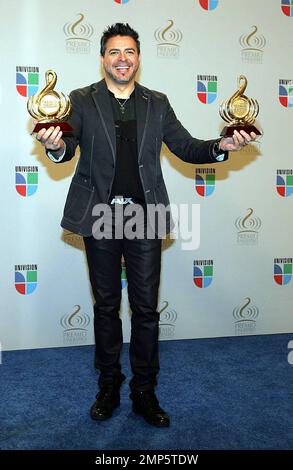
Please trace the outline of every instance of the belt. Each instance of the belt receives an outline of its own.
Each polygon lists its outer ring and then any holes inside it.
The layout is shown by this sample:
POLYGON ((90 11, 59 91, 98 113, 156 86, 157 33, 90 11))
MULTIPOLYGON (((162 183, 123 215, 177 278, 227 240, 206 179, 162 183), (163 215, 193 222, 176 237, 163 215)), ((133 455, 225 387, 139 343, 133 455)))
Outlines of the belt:
POLYGON ((137 204, 144 205, 145 203, 140 200, 136 199, 132 197, 116 196, 110 198, 109 203, 111 205, 122 205, 133 204, 137 204))

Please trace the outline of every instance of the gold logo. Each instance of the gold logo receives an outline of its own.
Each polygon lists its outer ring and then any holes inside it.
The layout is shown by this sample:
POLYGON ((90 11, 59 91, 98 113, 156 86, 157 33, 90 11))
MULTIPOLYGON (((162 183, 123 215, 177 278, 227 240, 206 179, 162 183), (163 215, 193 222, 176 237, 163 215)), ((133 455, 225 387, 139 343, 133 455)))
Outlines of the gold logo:
POLYGON ((160 28, 156 30, 154 34, 155 38, 158 43, 157 48, 157 53, 158 57, 163 58, 179 58, 179 44, 182 40, 183 36, 181 31, 173 29, 174 24, 174 20, 169 20, 169 24, 165 29, 160 28))
POLYGON ((66 36, 70 39, 80 39, 88 41, 89 39, 93 34, 94 30, 92 26, 88 23, 84 23, 84 15, 81 13, 79 13, 79 19, 75 22, 73 23, 69 23, 69 22, 64 25, 63 30, 66 36))
POLYGON ((78 13, 79 19, 73 23, 69 22, 64 25, 63 30, 67 37, 66 42, 66 51, 69 53, 84 54, 88 54, 90 51, 90 39, 94 32, 94 30, 92 26, 84 21, 85 16, 81 13, 78 13))
POLYGON ((252 208, 248 208, 248 213, 245 217, 241 218, 240 217, 236 220, 235 224, 238 229, 240 233, 247 232, 258 232, 261 227, 261 221, 259 217, 255 216, 252 217, 253 212, 254 212, 252 208))
POLYGON ((257 244, 258 240, 258 233, 261 227, 261 221, 259 217, 253 215, 254 212, 252 208, 248 208, 248 214, 244 217, 240 217, 236 219, 235 225, 238 230, 238 240, 237 240, 239 244, 248 245, 253 245, 257 244))
POLYGON ((87 340, 87 336, 88 332, 87 328, 90 323, 90 319, 89 315, 80 312, 81 310, 80 305, 75 305, 74 308, 75 310, 71 313, 65 315, 60 319, 60 323, 63 328, 63 343, 72 345, 79 344, 84 344, 87 340))
POLYGON ((258 28, 254 25, 251 33, 247 35, 243 35, 239 38, 239 42, 242 47, 242 62, 247 63, 254 63, 258 64, 262 63, 263 48, 264 48, 266 44, 266 40, 264 36, 258 33, 258 28))
POLYGON ((235 335, 242 335, 254 333, 256 324, 256 319, 259 315, 259 309, 255 305, 251 305, 251 298, 247 297, 244 304, 240 307, 236 307, 233 311, 233 316, 235 320, 235 335))

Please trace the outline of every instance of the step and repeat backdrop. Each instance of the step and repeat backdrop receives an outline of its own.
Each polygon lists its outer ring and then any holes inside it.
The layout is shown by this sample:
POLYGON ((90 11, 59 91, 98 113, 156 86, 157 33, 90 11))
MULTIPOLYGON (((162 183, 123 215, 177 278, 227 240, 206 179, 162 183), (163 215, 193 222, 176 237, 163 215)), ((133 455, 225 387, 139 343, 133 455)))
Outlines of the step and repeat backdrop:
MULTIPOLYGON (((79 157, 62 165, 55 165, 45 155, 41 146, 31 135, 33 124, 27 110, 27 99, 45 87, 45 70, 52 69, 59 75, 55 89, 68 95, 71 90, 100 80, 102 76, 99 60, 99 39, 105 27, 116 22, 127 22, 140 33, 142 61, 138 79, 144 86, 166 93, 179 119, 195 137, 206 139, 217 138, 225 124, 219 114, 220 103, 236 93, 238 76, 245 75, 248 81, 245 95, 258 101, 260 110, 255 124, 263 133, 256 143, 230 155, 229 161, 215 165, 186 165, 163 147, 161 156, 164 174, 172 203, 196 207, 196 224, 189 226, 196 243, 190 244, 179 238, 164 241, 159 306, 161 340, 290 332, 293 328, 292 294, 293 224, 293 156, 292 143, 293 121, 293 64, 290 53, 293 48, 293 0, 70 0, 44 2, 40 0, 0 0, 2 14, 0 31, 2 64, 0 79, 1 123, 2 136, 1 183, 2 192, 0 344, 5 350, 93 344, 92 299, 82 238, 61 229, 60 225, 66 194, 79 157)), ((123 292, 121 311, 125 341, 129 341, 130 321, 127 294, 127 274, 122 260, 121 280, 123 292)), ((177 231, 180 235, 180 217, 177 231)))

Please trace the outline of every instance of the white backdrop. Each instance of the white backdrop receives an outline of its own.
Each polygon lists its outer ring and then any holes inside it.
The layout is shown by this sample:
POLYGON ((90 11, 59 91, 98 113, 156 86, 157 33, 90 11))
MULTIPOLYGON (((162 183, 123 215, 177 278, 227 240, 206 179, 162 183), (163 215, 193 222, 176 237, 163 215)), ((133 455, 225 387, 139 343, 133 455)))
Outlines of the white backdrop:
MULTIPOLYGON (((244 74, 248 80, 247 95, 260 101, 260 113, 256 123, 263 133, 260 143, 234 154, 223 164, 201 167, 184 164, 163 148, 162 163, 171 201, 177 203, 201 204, 200 248, 190 251, 182 251, 180 239, 164 246, 159 308, 161 312, 161 339, 171 339, 289 332, 293 329, 292 292, 293 223, 292 218, 292 160, 293 64, 290 53, 293 47, 293 9, 286 0, 105 0, 70 0, 44 2, 40 0, 1 0, 1 64, 0 87, 2 147, 1 178, 2 196, 0 341, 3 349, 17 349, 89 344, 93 342, 92 302, 82 242, 77 236, 61 231, 60 222, 67 191, 77 160, 61 165, 50 162, 30 134, 32 123, 26 109, 27 96, 43 88, 45 70, 53 68, 58 76, 56 90, 68 93, 75 88, 85 86, 102 78, 99 63, 99 40, 104 27, 115 22, 129 22, 140 34, 142 46, 142 65, 138 80, 146 86, 166 93, 178 117, 194 136, 207 139, 217 137, 224 125, 218 113, 220 102, 236 92, 238 75, 244 74), (208 86, 207 81, 213 81, 216 86, 208 97, 209 104, 202 103, 197 94, 198 85, 208 86), (195 175, 203 182, 212 167, 215 178, 205 189, 206 196, 200 195, 201 189, 195 186, 195 175), (207 269, 203 288, 193 278, 194 263, 197 273, 207 269), (279 98, 280 79, 282 96, 279 98)), ((129 318, 126 287, 124 286, 122 308, 124 339, 129 340, 129 318)))

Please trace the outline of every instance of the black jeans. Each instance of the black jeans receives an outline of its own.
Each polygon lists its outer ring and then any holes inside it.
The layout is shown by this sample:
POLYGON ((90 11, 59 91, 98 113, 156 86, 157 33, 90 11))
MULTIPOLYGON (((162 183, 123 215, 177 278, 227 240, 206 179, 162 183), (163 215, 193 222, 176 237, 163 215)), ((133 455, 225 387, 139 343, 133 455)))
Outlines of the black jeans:
POLYGON ((120 383, 124 380, 119 359, 123 341, 122 334, 122 324, 119 315, 121 296, 121 256, 124 255, 128 285, 128 296, 132 313, 131 324, 130 361, 133 375, 130 385, 132 391, 139 391, 152 390, 156 384, 156 379, 159 369, 158 344, 159 322, 159 314, 157 310, 158 292, 160 280, 161 256, 161 239, 104 239, 98 240, 93 237, 85 237, 84 240, 88 262, 91 285, 95 300, 94 311, 94 327, 96 347, 95 354, 95 365, 100 371, 99 383, 100 387, 109 383, 120 383))

